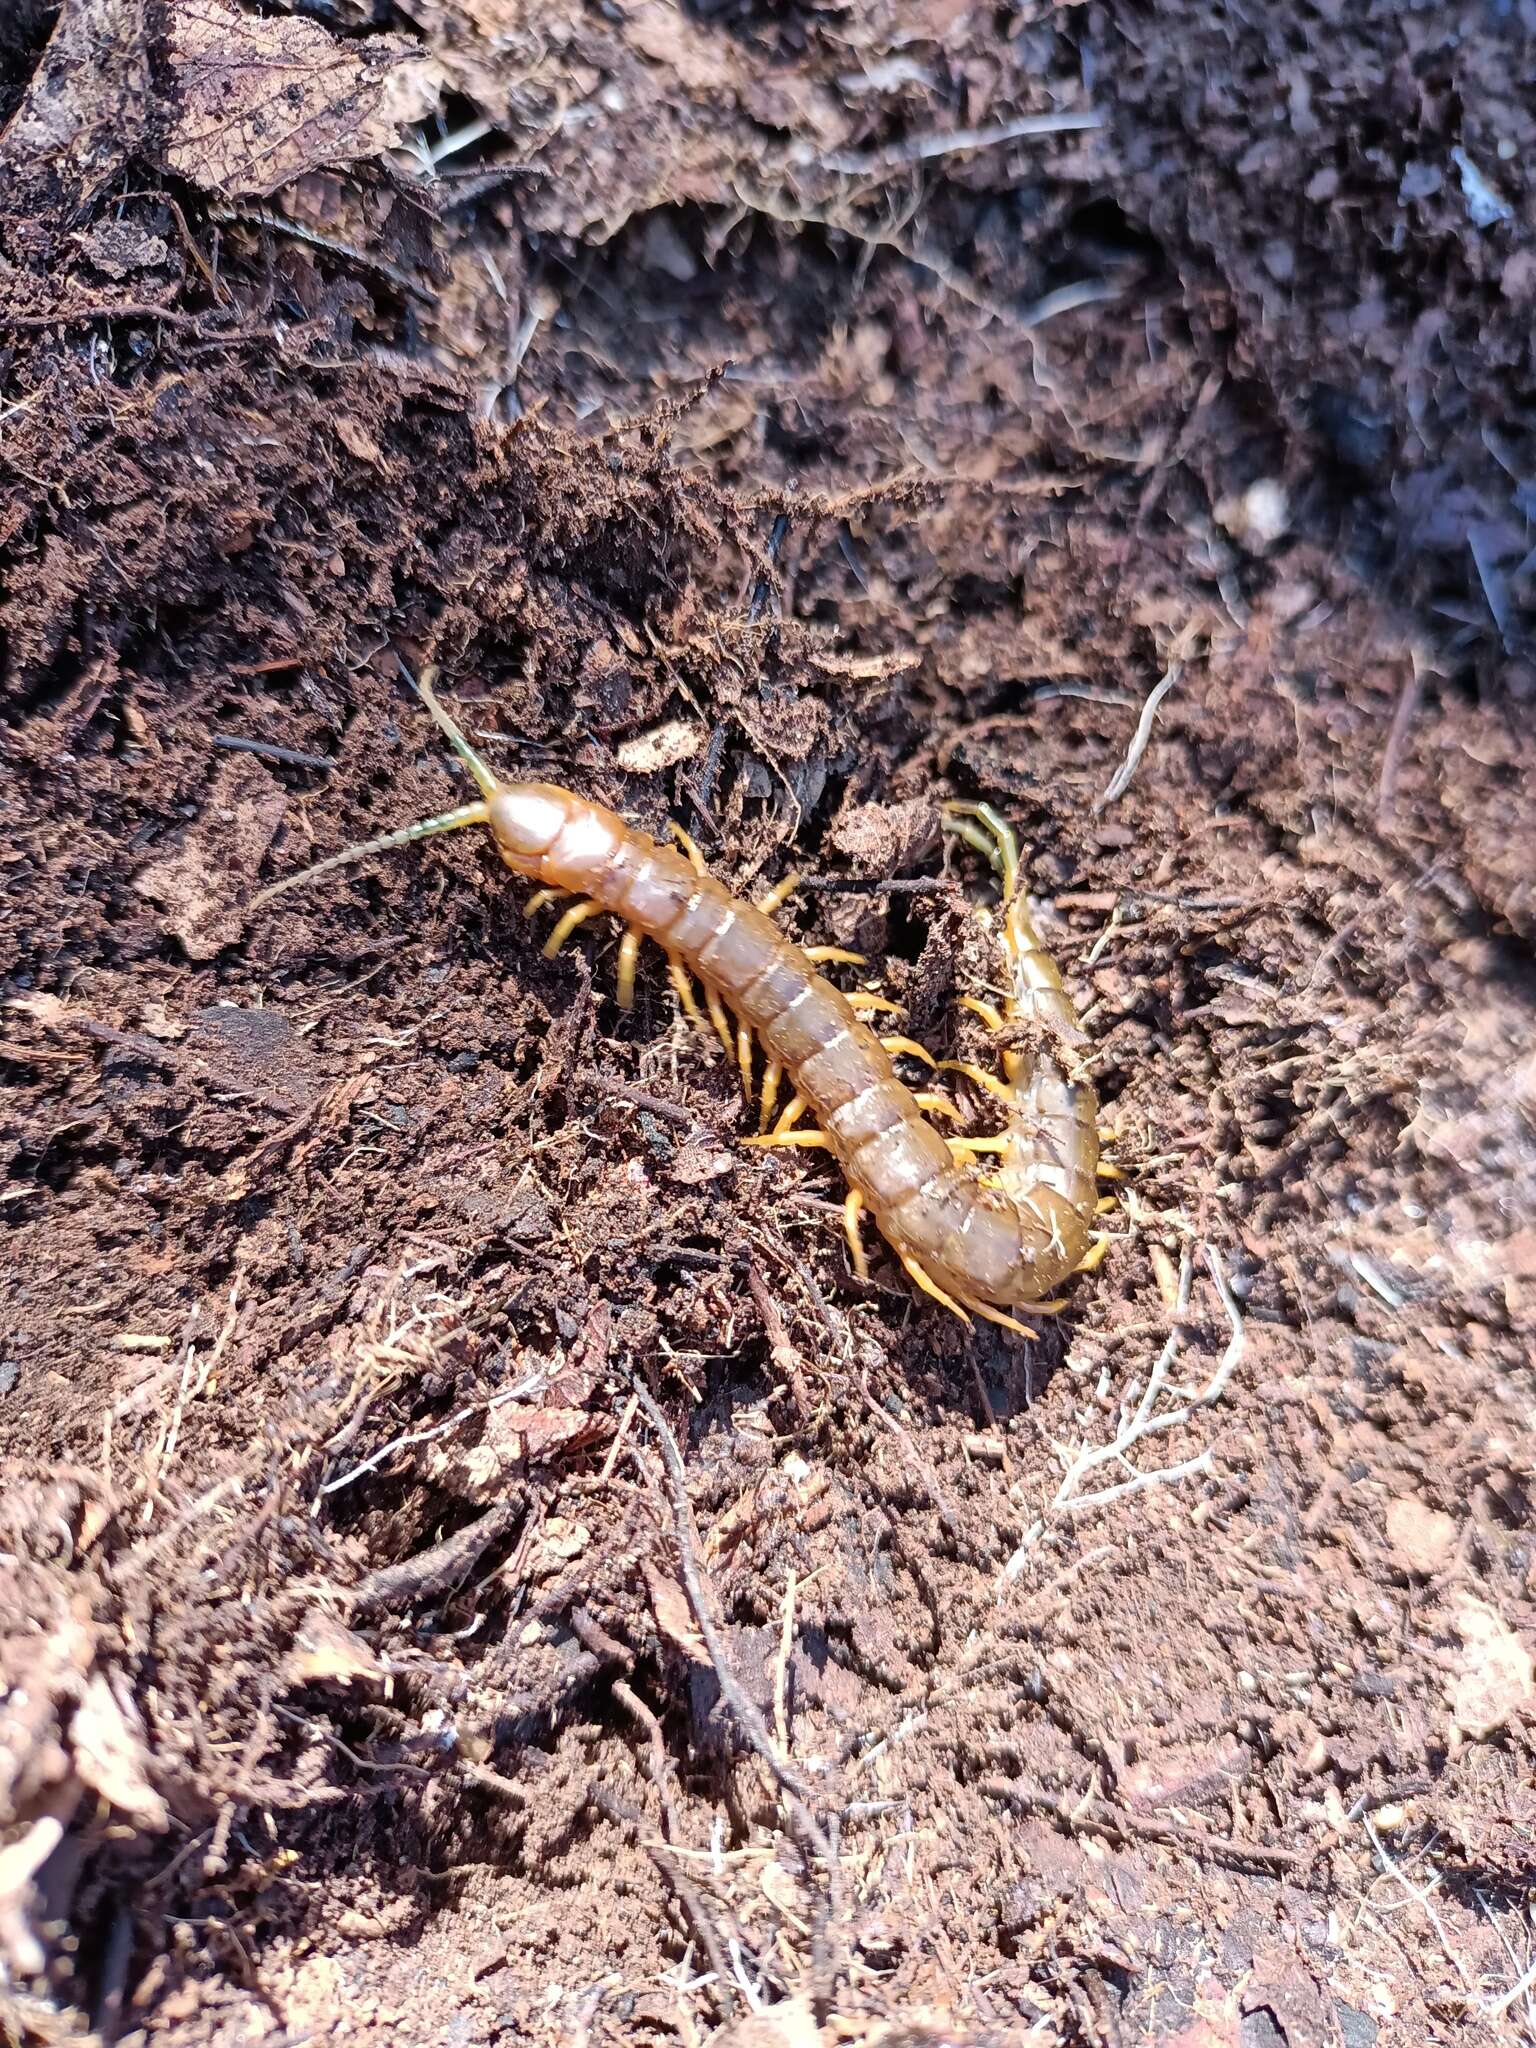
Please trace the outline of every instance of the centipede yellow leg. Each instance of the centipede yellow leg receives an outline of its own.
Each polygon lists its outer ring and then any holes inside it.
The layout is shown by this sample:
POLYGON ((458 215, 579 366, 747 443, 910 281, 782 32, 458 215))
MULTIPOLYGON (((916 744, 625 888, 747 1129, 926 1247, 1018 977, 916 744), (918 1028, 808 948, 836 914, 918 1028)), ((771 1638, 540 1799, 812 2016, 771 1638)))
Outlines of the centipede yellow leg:
POLYGON ((1088 1249, 1074 1270, 1079 1273, 1087 1273, 1097 1270, 1103 1263, 1108 1251, 1111 1240, 1106 1233, 1096 1233, 1088 1249))
POLYGON ((965 995, 956 999, 956 1006, 970 1011, 982 1019, 993 1032, 1001 1032, 1005 1025, 1005 1019, 997 1007, 991 1003, 973 996, 965 995))
POLYGON ((1007 1313, 988 1304, 966 1297, 965 1306, 975 1314, 1031 1341, 1038 1341, 1039 1332, 1007 1313))
POLYGON ((1011 897, 1016 892, 1019 870, 1018 840, 1013 829, 992 806, 984 803, 948 802, 941 807, 941 821, 944 829, 960 837, 986 858, 1002 882, 1004 898, 1011 897))
POLYGON ((955 1299, 943 1290, 914 1258, 906 1254, 900 1254, 901 1262, 910 1279, 925 1293, 956 1316, 969 1327, 972 1319, 955 1299))
POLYGON ((542 909, 552 903, 567 898, 571 892, 558 887, 546 887, 535 891, 528 899, 524 906, 524 915, 530 919, 542 909))
POLYGON ((753 1094, 753 1040, 750 1028, 745 1023, 738 1023, 736 1034, 736 1057, 744 1092, 749 1105, 753 1094))
POLYGON ((690 1023, 702 1032, 707 1030, 706 1020, 699 1008, 691 979, 685 965, 677 955, 668 954, 669 978, 681 1008, 690 1023))
POLYGON ((931 1068, 936 1068, 938 1063, 934 1055, 918 1042, 910 1038, 897 1035, 882 1038, 881 1042, 883 1049, 889 1053, 905 1053, 918 1059, 931 1068))
POLYGON ((830 1140, 825 1132, 815 1129, 797 1129, 786 1131, 776 1129, 770 1132, 750 1135, 740 1141, 745 1145, 763 1148, 791 1147, 805 1149, 824 1149, 830 1147, 830 1140))
POLYGON ((1002 1081, 970 1062, 955 1060, 943 1060, 936 1063, 939 1071, 954 1071, 963 1075, 978 1086, 1012 1106, 1014 1102, 1013 1094, 1002 1081))
POLYGON ((701 852, 691 835, 676 821, 669 821, 669 831, 681 847, 691 866, 701 875, 707 872, 705 863, 701 852))
POLYGON ((986 1154, 997 1154, 1005 1152, 1011 1140, 1001 1135, 991 1136, 957 1136, 944 1140, 957 1160, 986 1154))
POLYGON ((637 928, 628 927, 621 938, 618 950, 616 973, 616 1001, 621 1009, 628 1010, 632 1008, 638 958, 643 935, 637 928))
POLYGON ((820 945, 804 949, 804 958, 815 964, 837 963, 859 965, 868 965, 867 956, 833 945, 820 945))
POLYGON ((802 879, 800 871, 794 871, 787 875, 765 893, 758 901, 756 907, 765 914, 771 915, 777 912, 790 898, 802 879))
POLYGON ((852 1188, 846 1196, 843 1211, 845 1232, 849 1246, 852 1265, 856 1277, 862 1281, 869 1277, 869 1265, 862 1241, 860 1222, 866 1204, 860 1190, 852 1188))
POLYGON ((723 1005, 716 991, 706 985, 705 990, 706 1005, 710 1019, 719 1037, 728 1060, 735 1059, 736 1051, 733 1033, 723 1005))
POLYGON ((947 1097, 931 1091, 915 1092, 913 1098, 919 1108, 928 1113, 939 1115, 954 1120, 962 1120, 963 1113, 958 1106, 947 1097))
POLYGON ((807 1099, 797 1093, 793 1095, 773 1127, 774 1133, 783 1134, 792 1130, 808 1106, 807 1099))
POLYGON ((762 1088, 759 1125, 760 1132, 768 1130, 778 1098, 783 1075, 783 1066, 778 1060, 769 1059, 766 1064, 762 1088))
POLYGON ((854 991, 847 996, 850 1007, 861 1016, 879 1013, 900 1017, 904 1014, 902 1006, 891 1000, 869 991, 854 991))
POLYGON ((565 941, 580 923, 602 912, 604 906, 590 899, 584 899, 574 905, 563 914, 552 930, 542 950, 545 958, 553 959, 561 949, 565 941))

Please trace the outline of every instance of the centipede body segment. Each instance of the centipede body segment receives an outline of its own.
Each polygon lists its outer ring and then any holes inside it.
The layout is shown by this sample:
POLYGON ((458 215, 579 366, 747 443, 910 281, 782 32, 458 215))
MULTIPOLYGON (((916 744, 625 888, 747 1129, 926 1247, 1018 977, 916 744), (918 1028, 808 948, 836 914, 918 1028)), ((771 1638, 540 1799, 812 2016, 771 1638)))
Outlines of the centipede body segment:
MULTIPOLYGON (((856 1269, 865 1267, 857 1224, 866 1211, 916 1284, 957 1313, 973 1312, 1021 1329, 1007 1310, 1043 1301, 1090 1255, 1097 1204, 1097 1104, 1091 1087, 1050 1054, 1003 1049, 1001 1078, 953 1061, 1005 1104, 1005 1129, 995 1138, 944 1137, 924 1110, 954 1110, 946 1098, 912 1091, 898 1076, 895 1058, 930 1055, 908 1038, 882 1038, 866 1017, 893 1006, 868 993, 845 994, 819 971, 819 961, 858 958, 835 949, 804 949, 781 933, 767 910, 737 899, 688 852, 661 844, 607 808, 553 784, 497 779, 464 738, 422 678, 420 694, 481 788, 480 800, 321 862, 264 895, 370 852, 473 824, 487 825, 504 865, 538 885, 534 906, 570 897, 544 948, 553 954, 578 924, 602 910, 626 924, 619 960, 619 1000, 630 1000, 640 941, 650 938, 665 952, 679 999, 701 1023, 690 980, 701 983, 710 1017, 751 1092, 752 1046, 760 1041, 766 1065, 760 1145, 823 1146, 834 1154, 849 1185, 846 1216, 856 1269), (794 1093, 785 1111, 766 1129, 785 1079, 794 1093)), ((1080 1033, 1059 975, 1033 933, 1020 897, 1013 835, 986 806, 954 806, 945 823, 989 858, 1004 885, 1003 950, 1009 982, 998 1003, 970 1002, 995 1029, 1029 1017, 1067 1042, 1080 1033)))

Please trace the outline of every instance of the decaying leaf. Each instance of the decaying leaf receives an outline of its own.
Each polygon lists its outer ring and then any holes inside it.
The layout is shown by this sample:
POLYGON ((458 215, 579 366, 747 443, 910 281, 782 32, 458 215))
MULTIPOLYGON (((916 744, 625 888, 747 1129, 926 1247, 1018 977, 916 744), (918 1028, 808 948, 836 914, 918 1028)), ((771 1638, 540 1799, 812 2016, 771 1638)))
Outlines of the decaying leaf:
POLYGON ((5 239, 13 251, 36 255, 47 244, 50 223, 71 223, 141 143, 154 109, 143 0, 65 0, 38 68, 0 139, 0 207, 5 217, 5 239))
POLYGON ((440 81, 437 65, 406 37, 379 35, 343 42, 313 22, 295 17, 260 17, 220 0, 172 0, 166 48, 176 93, 166 149, 168 166, 203 189, 229 197, 267 195, 308 170, 370 158, 397 142, 405 127, 423 118, 436 102, 440 81))
POLYGON ((116 1686, 100 1667, 90 1675, 69 1729, 74 1763, 81 1780, 101 1797, 142 1825, 158 1831, 168 1826, 169 1814, 163 1799, 150 1783, 146 1771, 148 1752, 142 1722, 125 1686, 116 1686))
POLYGON ((180 846, 149 865, 134 880, 135 891, 163 910, 165 930, 180 941, 191 959, 208 960, 240 935, 245 913, 234 903, 231 876, 253 875, 282 822, 288 800, 280 785, 260 763, 238 755, 217 770, 202 814, 180 846), (208 841, 217 834, 220 849, 215 856, 208 841))
POLYGON ((711 1664, 707 1650, 695 1623, 683 1588, 648 1560, 641 1563, 652 1610, 658 1628, 667 1641, 687 1659, 706 1668, 711 1664))
POLYGON ((544 1565, 569 1562, 584 1551, 591 1542, 591 1529, 585 1524, 567 1517, 551 1516, 544 1521, 540 1535, 539 1547, 544 1565))
POLYGON ((1451 1687, 1450 1703, 1454 1730, 1476 1741, 1491 1735, 1516 1716, 1536 1713, 1536 1661, 1520 1637, 1492 1607, 1469 1594, 1458 1602, 1454 1623, 1463 1645, 1459 1667, 1451 1687))
POLYGON ((286 1677, 293 1684, 383 1680, 386 1675, 385 1667, 372 1647, 362 1638, 325 1611, 317 1609, 308 1614, 285 1664, 286 1677))
POLYGON ((428 1473, 436 1483, 445 1484, 475 1500, 500 1492, 507 1475, 527 1465, 549 1460, 566 1452, 589 1447, 612 1432, 611 1419, 577 1408, 508 1402, 491 1409, 486 1415, 480 1441, 467 1449, 451 1441, 432 1450, 427 1459, 428 1473))
POLYGON ((665 722, 622 742, 616 751, 619 764, 630 773, 656 773, 697 755, 703 743, 703 730, 696 720, 675 719, 665 722))

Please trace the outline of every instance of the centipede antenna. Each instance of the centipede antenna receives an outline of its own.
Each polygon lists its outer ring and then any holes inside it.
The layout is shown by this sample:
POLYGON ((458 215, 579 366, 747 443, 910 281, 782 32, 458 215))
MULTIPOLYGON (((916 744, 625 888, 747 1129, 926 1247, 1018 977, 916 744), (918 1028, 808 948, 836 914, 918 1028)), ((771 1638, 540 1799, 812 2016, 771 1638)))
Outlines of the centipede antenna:
POLYGON ((950 802, 942 806, 941 821, 944 829, 958 836, 985 857, 1000 879, 1005 903, 1017 893, 1019 874, 1019 858, 1017 837, 1011 825, 990 804, 950 802))
POLYGON ((252 899, 249 908, 254 911, 279 895, 324 873, 352 864, 376 853, 399 848, 425 838, 488 822, 488 807, 482 799, 473 803, 347 848, 269 886, 252 899))
POLYGON ((424 668, 419 678, 414 677, 398 651, 395 657, 402 673, 421 699, 453 750, 466 765, 483 797, 490 797, 499 786, 498 779, 473 748, 465 735, 438 700, 433 686, 438 672, 435 667, 424 668))

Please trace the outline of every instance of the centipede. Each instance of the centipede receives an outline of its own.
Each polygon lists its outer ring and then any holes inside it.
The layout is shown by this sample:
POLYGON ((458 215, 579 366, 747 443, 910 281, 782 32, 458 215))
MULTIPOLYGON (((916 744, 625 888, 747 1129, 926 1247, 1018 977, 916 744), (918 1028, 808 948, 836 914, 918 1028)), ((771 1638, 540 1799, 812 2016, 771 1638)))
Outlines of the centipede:
POLYGON ((586 920, 607 912, 623 924, 616 965, 618 1005, 632 1007, 642 944, 660 947, 681 1012, 704 1033, 713 1028, 759 1112, 748 1146, 830 1151, 847 1185, 842 1217, 854 1276, 870 1278, 862 1224, 869 1217, 916 1289, 968 1324, 976 1316, 1028 1337, 1038 1334, 1013 1311, 1060 1309, 1057 1289, 1101 1259, 1098 1103, 1079 1051, 1085 1035, 1058 968, 1041 944, 1024 899, 1016 834, 989 804, 957 801, 941 806, 943 830, 982 855, 1000 885, 1002 977, 995 993, 958 999, 993 1034, 998 1071, 961 1059, 938 1060, 916 1040, 876 1026, 901 1014, 890 1000, 868 990, 843 991, 821 969, 866 961, 843 947, 799 945, 774 921, 801 878, 791 873, 754 904, 739 898, 709 872, 691 836, 674 824, 674 845, 657 840, 602 804, 547 781, 504 780, 493 772, 437 697, 435 670, 425 669, 411 684, 479 792, 477 800, 344 849, 260 891, 252 910, 332 870, 441 834, 485 826, 504 867, 535 886, 527 913, 562 906, 542 949, 552 959, 586 920), (1001 1106, 1003 1130, 979 1135, 942 1132, 931 1119, 965 1120, 952 1096, 900 1079, 899 1059, 961 1074, 1001 1106))

